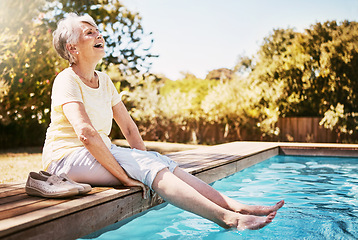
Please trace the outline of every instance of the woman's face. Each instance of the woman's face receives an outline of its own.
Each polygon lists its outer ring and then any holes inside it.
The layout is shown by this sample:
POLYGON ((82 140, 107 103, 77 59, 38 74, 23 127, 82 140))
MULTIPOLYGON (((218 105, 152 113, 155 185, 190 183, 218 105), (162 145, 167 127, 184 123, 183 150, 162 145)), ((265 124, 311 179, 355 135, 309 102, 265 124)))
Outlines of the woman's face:
POLYGON ((105 46, 105 42, 102 36, 97 28, 87 23, 81 22, 80 25, 80 33, 79 40, 77 44, 75 44, 77 53, 76 53, 78 62, 82 59, 93 59, 93 61, 98 61, 105 56, 105 52, 104 48, 105 46))

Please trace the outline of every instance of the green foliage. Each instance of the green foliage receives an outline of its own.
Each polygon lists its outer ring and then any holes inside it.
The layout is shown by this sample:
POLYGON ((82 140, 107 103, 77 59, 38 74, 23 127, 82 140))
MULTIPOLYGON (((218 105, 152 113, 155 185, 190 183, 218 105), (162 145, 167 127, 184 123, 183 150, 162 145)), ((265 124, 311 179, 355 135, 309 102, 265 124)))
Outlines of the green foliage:
POLYGON ((235 76, 235 78, 228 82, 218 85, 209 92, 203 101, 201 106, 205 113, 208 121, 222 123, 227 125, 227 131, 231 130, 237 132, 237 138, 241 140, 243 139, 242 130, 248 131, 262 137, 278 134, 275 124, 278 118, 278 109, 273 101, 267 104, 262 104, 261 99, 264 98, 277 99, 280 92, 277 93, 276 89, 264 85, 266 84, 253 84, 250 78, 244 78, 235 76))
POLYGON ((13 146, 17 144, 29 145, 42 143, 44 139, 38 140, 39 134, 43 136, 46 125, 49 121, 49 115, 50 97, 52 78, 66 65, 57 56, 51 45, 51 31, 43 26, 42 20, 43 16, 37 9, 45 2, 37 0, 37 1, 26 2, 19 0, 4 1, 1 6, 0 43, 0 81, 2 85, 0 112, 0 123, 2 131, 1 143, 2 147, 13 146))
POLYGON ((337 128, 350 134, 357 131, 356 127, 358 107, 358 71, 358 23, 345 21, 340 24, 332 21, 313 25, 302 33, 295 32, 291 29, 283 30, 276 30, 266 39, 259 52, 259 57, 250 77, 260 82, 266 82, 273 86, 281 83, 281 96, 277 101, 281 116, 325 116, 324 125, 329 128, 337 128), (328 116, 331 116, 333 110, 342 109, 342 113, 335 116, 341 120, 328 121, 328 116))
POLYGON ((339 103, 336 107, 331 106, 329 110, 325 112, 324 116, 319 125, 323 125, 326 129, 327 128, 331 130, 337 130, 337 132, 350 135, 356 134, 358 130, 358 113, 355 112, 351 113, 345 113, 344 105, 339 103))
POLYGON ((252 134, 252 139, 259 139, 278 134, 275 124, 278 116, 278 110, 276 105, 272 104, 262 105, 260 102, 262 96, 273 99, 279 96, 275 89, 267 87, 264 83, 260 85, 253 85, 250 78, 243 78, 231 73, 231 80, 221 81, 197 78, 191 74, 187 74, 183 79, 175 81, 166 80, 163 86, 159 88, 157 84, 148 84, 129 93, 129 101, 133 107, 131 111, 133 117, 137 122, 145 138, 152 140, 180 141, 180 135, 186 135, 186 139, 194 143, 208 143, 203 134, 207 133, 212 125, 219 128, 223 133, 222 137, 210 143, 215 143, 231 139, 244 139, 248 134, 252 134))
MULTIPOLYGON (((208 93, 209 90, 218 84, 218 82, 207 79, 204 80, 196 77, 188 73, 183 79, 175 81, 167 80, 164 85, 160 90, 160 94, 166 97, 170 97, 172 95, 177 95, 182 93, 183 98, 187 98, 191 99, 190 102, 190 108, 187 106, 184 108, 192 114, 200 115, 202 111, 198 110, 200 109, 201 102, 205 97, 208 93)), ((185 114, 184 112, 180 114, 185 114)))
MULTIPOLYGON (((138 124, 141 131, 146 139, 155 140, 167 140, 174 141, 178 140, 177 135, 178 131, 188 132, 194 135, 199 134, 198 131, 197 125, 203 122, 204 115, 200 105, 202 101, 207 94, 210 88, 216 85, 216 81, 205 80, 197 78, 191 74, 187 74, 183 79, 176 81, 172 81, 168 79, 159 84, 154 77, 147 79, 146 83, 130 92, 127 106, 130 106, 132 116, 138 124)), ((197 141, 195 135, 193 141, 197 141)))
MULTIPOLYGON (((282 86, 282 91, 275 104, 279 105, 279 109, 281 113, 281 116, 286 116, 285 109, 291 106, 295 99, 289 101, 290 95, 284 91, 287 79, 291 79, 295 80, 301 78, 297 74, 296 69, 291 69, 287 67, 287 64, 295 61, 293 56, 287 53, 288 49, 292 46, 297 34, 291 29, 284 30, 282 29, 275 30, 271 35, 265 38, 264 42, 259 51, 255 60, 255 63, 249 76, 252 80, 252 84, 256 85, 261 84, 268 88, 262 90, 265 91, 271 87, 279 90, 282 86)), ((261 103, 264 104, 270 104, 274 103, 270 98, 266 96, 262 96, 261 103)), ((296 68, 295 63, 292 67, 296 68)))
POLYGON ((153 101, 151 106, 147 105, 137 109, 147 113, 149 108, 153 111, 150 116, 158 116, 155 121, 159 125, 164 122, 168 125, 175 123, 180 128, 192 131, 197 135, 200 127, 211 124, 225 125, 225 137, 233 132, 237 133, 236 139, 248 139, 248 133, 261 139, 272 138, 279 134, 279 130, 275 127, 278 117, 298 116, 323 117, 321 124, 327 128, 334 129, 338 132, 354 136, 357 132, 358 104, 357 100, 358 88, 358 54, 358 23, 345 21, 339 24, 332 22, 318 23, 303 32, 296 32, 292 29, 277 29, 265 39, 258 53, 253 58, 241 56, 230 77, 220 78, 230 71, 219 69, 211 71, 207 79, 203 80, 188 74, 180 81, 166 81, 164 86, 160 90, 159 96, 146 93, 153 101))

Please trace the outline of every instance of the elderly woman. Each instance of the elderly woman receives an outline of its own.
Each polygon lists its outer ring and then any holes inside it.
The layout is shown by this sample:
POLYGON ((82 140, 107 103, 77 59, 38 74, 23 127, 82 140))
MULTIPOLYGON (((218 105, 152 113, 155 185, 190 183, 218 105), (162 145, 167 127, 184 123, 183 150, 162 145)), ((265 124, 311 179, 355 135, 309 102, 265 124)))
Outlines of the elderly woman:
POLYGON ((59 22, 57 29, 53 34, 53 43, 60 56, 69 61, 70 67, 58 74, 54 81, 52 92, 51 115, 51 123, 47 131, 43 154, 43 167, 50 173, 57 175, 64 173, 68 175, 72 180, 93 185, 110 186, 121 184, 125 186, 138 186, 142 188, 146 197, 147 186, 152 189, 168 202, 213 221, 225 228, 250 229, 260 229, 272 221, 277 211, 285 203, 281 201, 273 206, 255 206, 242 204, 220 193, 205 183, 181 169, 176 163, 167 157, 154 152, 147 151, 136 125, 130 116, 110 78, 105 74, 95 70, 96 65, 105 55, 105 42, 94 21, 89 15, 79 16, 71 12, 67 17, 59 22), (108 136, 111 130, 112 118, 116 121, 128 142, 132 148, 122 148, 112 144, 108 136))

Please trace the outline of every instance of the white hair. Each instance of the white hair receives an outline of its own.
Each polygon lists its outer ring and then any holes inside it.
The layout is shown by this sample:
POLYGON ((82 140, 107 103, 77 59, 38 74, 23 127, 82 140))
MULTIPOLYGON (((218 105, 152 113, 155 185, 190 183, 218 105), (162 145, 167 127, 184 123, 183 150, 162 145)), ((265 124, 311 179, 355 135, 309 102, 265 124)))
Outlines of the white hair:
POLYGON ((76 57, 72 55, 65 45, 70 44, 74 44, 78 43, 79 35, 80 37, 80 31, 78 31, 80 27, 79 23, 84 22, 89 24, 97 28, 97 25, 91 16, 87 15, 79 16, 75 13, 69 13, 66 17, 58 22, 57 29, 53 33, 53 44, 56 50, 61 57, 67 60, 72 64, 76 62, 76 57))

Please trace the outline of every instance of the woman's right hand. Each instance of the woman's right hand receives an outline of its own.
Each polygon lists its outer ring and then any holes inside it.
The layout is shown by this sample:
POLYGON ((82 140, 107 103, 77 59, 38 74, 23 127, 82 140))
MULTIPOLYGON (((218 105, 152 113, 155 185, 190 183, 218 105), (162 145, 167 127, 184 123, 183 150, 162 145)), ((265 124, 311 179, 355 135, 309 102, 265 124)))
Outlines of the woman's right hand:
POLYGON ((137 180, 133 179, 129 177, 128 178, 125 183, 124 181, 123 184, 123 185, 129 187, 138 187, 138 186, 142 188, 143 192, 143 196, 141 196, 145 199, 149 198, 148 197, 149 192, 150 192, 148 187, 141 182, 137 180))

